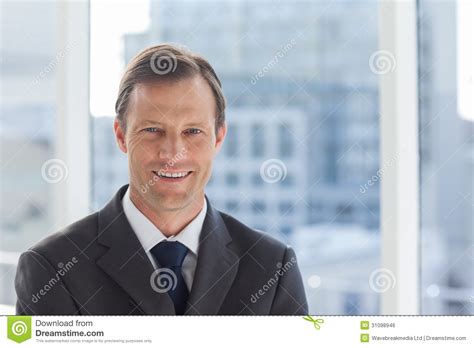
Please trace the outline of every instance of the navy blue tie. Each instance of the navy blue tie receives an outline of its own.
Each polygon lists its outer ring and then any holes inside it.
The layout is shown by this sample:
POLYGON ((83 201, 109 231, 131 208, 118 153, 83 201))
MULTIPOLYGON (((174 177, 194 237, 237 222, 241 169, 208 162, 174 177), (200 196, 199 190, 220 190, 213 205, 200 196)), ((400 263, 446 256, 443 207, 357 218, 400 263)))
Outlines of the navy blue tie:
POLYGON ((168 274, 170 281, 167 291, 174 304, 176 314, 182 315, 185 311, 189 292, 182 274, 182 264, 188 252, 188 248, 180 242, 173 242, 163 241, 154 246, 150 251, 159 265, 158 271, 163 273, 163 275, 168 274))

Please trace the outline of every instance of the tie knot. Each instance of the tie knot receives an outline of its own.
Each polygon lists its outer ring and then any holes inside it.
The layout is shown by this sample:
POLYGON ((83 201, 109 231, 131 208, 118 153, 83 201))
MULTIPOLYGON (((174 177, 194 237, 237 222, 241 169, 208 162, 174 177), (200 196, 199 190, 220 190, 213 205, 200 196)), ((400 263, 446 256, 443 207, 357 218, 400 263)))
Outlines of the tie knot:
POLYGON ((154 246, 150 251, 154 257, 161 267, 181 267, 188 250, 186 246, 179 242, 173 242, 163 241, 154 246))

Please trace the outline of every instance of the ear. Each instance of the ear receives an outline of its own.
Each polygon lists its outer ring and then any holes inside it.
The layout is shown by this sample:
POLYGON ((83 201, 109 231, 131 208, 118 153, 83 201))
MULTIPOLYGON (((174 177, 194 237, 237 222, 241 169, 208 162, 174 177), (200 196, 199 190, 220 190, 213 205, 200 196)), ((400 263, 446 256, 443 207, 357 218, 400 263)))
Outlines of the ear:
POLYGON ((227 125, 224 121, 224 124, 220 127, 218 128, 216 136, 215 150, 216 154, 219 152, 222 145, 224 141, 227 131, 227 125))
POLYGON ((128 152, 125 140, 125 135, 120 125, 120 123, 117 117, 116 117, 114 121, 114 128, 115 138, 117 143, 119 147, 122 152, 126 153, 128 152))

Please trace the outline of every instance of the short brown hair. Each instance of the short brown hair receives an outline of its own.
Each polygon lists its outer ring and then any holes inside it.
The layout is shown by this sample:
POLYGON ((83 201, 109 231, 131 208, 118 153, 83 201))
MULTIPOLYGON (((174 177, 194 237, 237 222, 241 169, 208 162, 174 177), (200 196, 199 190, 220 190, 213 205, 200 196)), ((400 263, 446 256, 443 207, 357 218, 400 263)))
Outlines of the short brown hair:
POLYGON ((125 132, 126 128, 126 117, 130 96, 135 86, 140 83, 165 81, 169 82, 173 82, 199 75, 205 79, 211 88, 216 102, 216 114, 215 127, 216 131, 225 123, 225 109, 226 103, 220 80, 209 62, 203 57, 183 47, 172 44, 160 44, 145 49, 137 54, 129 63, 120 82, 119 91, 115 106, 115 111, 121 127, 125 132))

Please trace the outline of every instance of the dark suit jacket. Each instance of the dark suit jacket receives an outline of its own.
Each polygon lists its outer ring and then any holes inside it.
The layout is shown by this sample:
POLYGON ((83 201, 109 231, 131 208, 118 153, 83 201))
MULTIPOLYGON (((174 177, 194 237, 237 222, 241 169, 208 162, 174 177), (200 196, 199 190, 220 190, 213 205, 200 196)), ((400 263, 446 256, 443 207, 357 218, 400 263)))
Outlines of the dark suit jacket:
MULTIPOLYGON (((17 314, 34 315, 82 314, 87 315, 128 315, 135 314, 166 315, 175 314, 173 304, 168 294, 154 291, 150 281, 154 268, 124 214, 121 201, 128 185, 124 185, 104 208, 66 227, 62 230, 44 239, 21 255, 19 260, 15 282, 17 297, 17 314)), ((200 237, 197 265, 187 307, 186 314, 203 315, 262 315, 277 314, 282 315, 307 314, 307 304, 301 277, 293 250, 270 236, 253 230, 230 216, 216 210, 208 202, 208 208, 200 237)))

